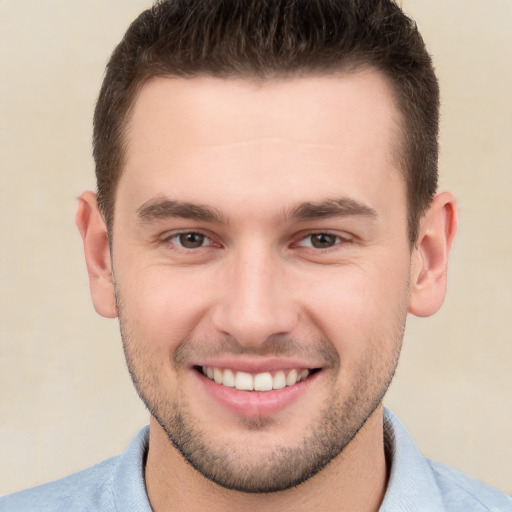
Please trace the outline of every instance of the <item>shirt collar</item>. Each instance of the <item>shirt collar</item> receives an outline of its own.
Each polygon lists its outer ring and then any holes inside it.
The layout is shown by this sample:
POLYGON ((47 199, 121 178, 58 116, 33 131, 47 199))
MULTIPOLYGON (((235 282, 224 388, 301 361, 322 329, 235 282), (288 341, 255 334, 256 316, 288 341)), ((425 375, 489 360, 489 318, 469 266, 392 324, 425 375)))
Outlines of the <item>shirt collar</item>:
POLYGON ((386 449, 392 462, 387 490, 379 512, 444 512, 443 500, 428 461, 422 456, 410 434, 400 420, 390 411, 385 408, 384 417, 384 434, 386 449))
POLYGON ((120 456, 119 463, 115 471, 113 486, 113 497, 115 504, 115 509, 122 511, 152 512, 146 491, 144 477, 144 469, 147 456, 149 441, 149 426, 146 426, 137 433, 130 443, 127 449, 120 456))

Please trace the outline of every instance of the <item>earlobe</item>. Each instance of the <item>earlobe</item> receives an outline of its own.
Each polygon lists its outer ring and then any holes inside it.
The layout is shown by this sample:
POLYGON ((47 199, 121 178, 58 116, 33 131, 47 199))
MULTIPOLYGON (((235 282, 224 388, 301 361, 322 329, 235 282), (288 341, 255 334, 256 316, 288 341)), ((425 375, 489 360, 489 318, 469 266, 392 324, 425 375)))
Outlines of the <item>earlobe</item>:
POLYGON ((437 312, 443 303, 445 297, 449 254, 456 230, 457 223, 456 201, 452 194, 446 193, 437 194, 420 222, 419 236, 412 256, 410 282, 411 286, 411 294, 409 306, 409 312, 417 316, 429 316, 437 312))
POLYGON ((111 271, 110 251, 107 230, 98 207, 95 194, 90 191, 86 191, 79 198, 75 220, 83 241, 87 269, 91 294, 95 310, 101 315, 108 318, 115 318, 117 314, 113 281, 111 271))

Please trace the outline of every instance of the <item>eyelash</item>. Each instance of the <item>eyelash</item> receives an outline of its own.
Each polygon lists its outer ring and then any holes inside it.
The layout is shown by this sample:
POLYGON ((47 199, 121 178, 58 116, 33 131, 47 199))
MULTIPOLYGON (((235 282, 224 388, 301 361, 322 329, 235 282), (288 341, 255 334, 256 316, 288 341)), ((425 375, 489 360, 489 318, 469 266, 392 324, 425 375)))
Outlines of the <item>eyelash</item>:
POLYGON ((163 242, 177 247, 181 250, 190 251, 194 251, 194 250, 215 245, 211 237, 199 231, 182 231, 174 233, 166 237, 163 242), (185 235, 193 235, 201 237, 206 241, 208 241, 211 243, 203 244, 197 247, 191 248, 184 247, 180 241, 178 241, 180 237, 185 235), (173 240, 178 240, 174 243, 173 240))
POLYGON ((308 233, 305 237, 300 238, 298 242, 293 245, 303 247, 315 251, 319 251, 326 252, 332 250, 336 250, 337 246, 346 244, 351 241, 347 238, 343 237, 338 234, 335 234, 328 231, 316 231, 318 232, 308 233), (328 247, 316 247, 313 245, 312 238, 316 236, 317 237, 323 236, 328 238, 335 239, 333 244, 328 247), (309 239, 310 241, 310 245, 300 245, 304 242, 309 239))
MULTIPOLYGON (((317 231, 315 232, 310 232, 306 235, 299 238, 297 242, 292 243, 290 247, 302 247, 308 250, 316 252, 327 252, 332 250, 336 250, 337 246, 346 244, 351 242, 350 238, 341 236, 327 231, 317 231), (316 236, 323 236, 336 239, 332 245, 325 247, 314 247, 313 243, 311 239, 316 236), (311 244, 305 245, 301 244, 309 239, 311 244)), ((198 249, 214 247, 221 248, 221 244, 217 243, 208 235, 200 231, 189 230, 191 231, 184 231, 176 232, 164 238, 162 242, 166 244, 170 244, 182 251, 190 252, 198 249), (210 242, 205 244, 203 243, 196 247, 184 247, 179 238, 185 235, 195 235, 203 238, 202 242, 210 242)))

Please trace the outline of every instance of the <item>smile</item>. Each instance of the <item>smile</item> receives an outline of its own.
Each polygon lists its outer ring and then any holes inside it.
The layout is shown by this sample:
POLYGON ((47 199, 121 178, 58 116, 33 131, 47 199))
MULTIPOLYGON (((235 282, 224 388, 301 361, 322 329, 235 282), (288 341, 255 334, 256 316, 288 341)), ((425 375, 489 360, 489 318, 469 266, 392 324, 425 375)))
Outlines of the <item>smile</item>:
POLYGON ((207 378, 222 386, 234 388, 243 391, 266 391, 277 390, 292 386, 306 379, 315 370, 303 369, 280 370, 273 372, 265 372, 254 374, 246 372, 207 366, 203 366, 199 369, 207 378))
POLYGON ((311 389, 316 389, 319 378, 321 383, 322 367, 313 367, 306 368, 299 363, 294 364, 290 361, 269 360, 256 362, 247 360, 239 361, 230 363, 226 361, 198 364, 193 367, 193 373, 198 377, 196 381, 199 385, 215 403, 238 416, 251 417, 267 417, 280 413, 289 407, 297 400, 309 393, 311 389))

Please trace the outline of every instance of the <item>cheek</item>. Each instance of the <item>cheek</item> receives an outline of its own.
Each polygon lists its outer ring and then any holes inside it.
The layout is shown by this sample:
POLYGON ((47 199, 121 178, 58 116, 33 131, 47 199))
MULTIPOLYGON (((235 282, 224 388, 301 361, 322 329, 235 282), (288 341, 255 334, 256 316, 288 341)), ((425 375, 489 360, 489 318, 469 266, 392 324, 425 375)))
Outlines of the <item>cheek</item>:
POLYGON ((394 351, 401 340, 403 325, 407 311, 408 295, 408 270, 407 262, 388 261, 386 265, 384 261, 379 265, 370 266, 358 265, 351 265, 339 268, 323 281, 317 279, 309 289, 306 308, 311 321, 321 329, 321 334, 331 341, 347 365, 361 358, 370 350, 381 353, 394 351))
MULTIPOLYGON (((190 337, 195 329, 200 325, 209 301, 206 284, 207 280, 200 272, 178 272, 167 266, 155 265, 139 269, 136 275, 127 279, 125 275, 119 278, 119 294, 122 301, 121 305, 123 317, 132 332, 138 334, 137 339, 139 343, 151 346, 151 350, 158 352, 171 350, 184 340, 190 337)), ((129 263, 123 266, 129 268, 129 263)))

